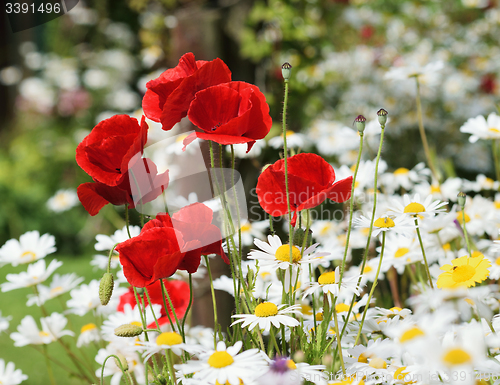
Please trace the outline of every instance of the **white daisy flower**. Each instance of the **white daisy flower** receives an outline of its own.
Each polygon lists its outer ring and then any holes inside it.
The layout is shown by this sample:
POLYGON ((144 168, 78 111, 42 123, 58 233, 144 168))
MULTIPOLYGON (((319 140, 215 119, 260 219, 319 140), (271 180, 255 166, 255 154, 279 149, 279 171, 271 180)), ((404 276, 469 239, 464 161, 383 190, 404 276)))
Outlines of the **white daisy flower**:
POLYGON ((7 330, 9 327, 9 323, 12 318, 12 316, 8 316, 4 317, 3 318, 2 313, 0 310, 0 333, 7 330))
POLYGON ((466 123, 460 127, 460 132, 471 134, 469 141, 473 143, 480 139, 500 139, 500 116, 494 113, 490 113, 486 120, 484 116, 480 115, 474 118, 468 119, 466 123))
MULTIPOLYGON (((286 133, 287 144, 287 148, 303 148, 307 141, 307 137, 303 134, 294 132, 290 130, 287 130, 286 133)), ((275 149, 283 148, 284 145, 283 134, 272 138, 268 141, 269 146, 275 149)))
POLYGON ((30 315, 26 316, 21 320, 21 324, 17 328, 18 332, 11 333, 10 337, 14 340, 14 346, 24 346, 32 344, 38 345, 41 344, 48 344, 66 335, 74 336, 74 332, 67 330, 63 330, 67 323, 67 319, 61 314, 57 313, 53 313, 49 316, 41 319, 42 330, 39 330, 34 318, 30 315))
POLYGON ((41 236, 37 230, 27 232, 20 236, 19 241, 15 239, 8 240, 0 249, 0 263, 10 263, 14 266, 21 264, 30 263, 45 257, 47 255, 56 251, 55 244, 55 237, 47 233, 41 236))
MULTIPOLYGON (((245 158, 254 158, 259 157, 266 145, 265 140, 257 140, 254 144, 249 152, 247 154, 247 143, 235 144, 233 145, 235 156, 242 159, 245 158)), ((231 154, 231 150, 230 146, 226 146, 226 151, 231 154)))
POLYGON ((78 287, 70 291, 70 294, 72 298, 67 301, 68 310, 67 312, 82 316, 91 310, 96 309, 97 314, 104 314, 114 312, 119 302, 119 297, 127 291, 127 289, 118 287, 116 284, 113 290, 113 294, 110 301, 107 306, 102 306, 99 297, 99 280, 93 280, 88 284, 82 284, 78 287))
POLYGON ((78 195, 74 189, 61 189, 56 192, 54 196, 47 201, 47 205, 48 209, 52 211, 57 213, 66 211, 77 205, 79 201, 78 195))
POLYGON ((3 292, 25 287, 30 287, 36 285, 45 281, 56 269, 62 265, 62 262, 55 260, 51 261, 47 268, 46 265, 45 260, 42 259, 35 263, 28 265, 27 272, 22 272, 18 274, 7 274, 6 279, 10 282, 6 282, 0 285, 3 292))
POLYGON ((277 328, 283 325, 290 327, 294 327, 300 324, 298 320, 286 314, 295 314, 302 315, 301 310, 301 305, 295 305, 284 308, 286 305, 280 305, 278 306, 271 302, 264 302, 255 307, 254 314, 241 314, 233 315, 232 318, 240 318, 231 324, 231 326, 240 323, 242 328, 249 326, 249 330, 253 330, 258 325, 260 330, 270 331, 271 324, 277 328))
POLYGON ((320 290, 325 294, 333 294, 334 296, 338 296, 339 292, 342 288, 347 291, 351 294, 355 293, 356 295, 360 295, 360 287, 357 286, 359 276, 343 276, 342 282, 339 289, 340 274, 339 271, 340 267, 338 265, 334 271, 325 272, 318 277, 318 281, 309 283, 309 288, 305 290, 303 295, 303 299, 319 290, 320 290))
POLYGON ((248 254, 248 258, 258 260, 261 265, 285 270, 285 290, 288 291, 290 287, 290 282, 295 283, 299 268, 303 264, 313 263, 317 259, 330 254, 326 253, 314 252, 319 244, 315 244, 302 251, 296 246, 292 246, 292 263, 290 263, 290 248, 289 244, 283 245, 280 239, 277 235, 268 235, 268 243, 255 239, 254 244, 262 250, 253 250, 248 254), (292 266, 292 277, 290 274, 289 266, 292 266))
MULTIPOLYGON (((391 231, 402 235, 407 237, 411 237, 415 229, 415 226, 409 218, 404 216, 400 216, 395 218, 394 219, 388 216, 384 216, 376 219, 373 223, 372 236, 375 237, 383 232, 391 231)), ((371 218, 362 216, 353 220, 353 222, 355 227, 366 228, 370 228, 371 218)))
POLYGON ((438 61, 429 63, 424 66, 419 65, 414 63, 411 65, 406 66, 392 67, 384 76, 385 79, 390 80, 402 80, 414 77, 427 76, 432 75, 436 73, 444 68, 444 62, 440 60, 438 61))
POLYGON ((171 350, 175 355, 180 356, 185 351, 191 354, 200 353, 206 350, 200 345, 196 345, 183 343, 182 336, 175 332, 164 332, 157 336, 156 341, 142 342, 138 342, 136 347, 140 350, 144 350, 144 362, 148 361, 154 354, 167 350, 171 350))
POLYGON ((267 369, 267 363, 263 354, 257 349, 251 349, 238 354, 242 347, 243 343, 239 340, 232 347, 227 347, 223 341, 217 343, 217 349, 199 355, 199 360, 195 361, 191 360, 184 364, 173 366, 183 375, 194 373, 192 378, 195 380, 203 380, 208 384, 213 384, 217 380, 220 384, 239 385, 250 381, 267 369))
POLYGON ((83 282, 84 278, 78 277, 75 273, 63 274, 65 275, 54 274, 51 284, 50 283, 49 287, 41 284, 37 285, 38 295, 28 295, 27 306, 31 306, 34 304, 40 306, 50 299, 54 298, 67 292, 71 290, 83 282))
POLYGON ((274 385, 278 384, 297 385, 302 384, 305 380, 317 384, 324 384, 326 372, 322 372, 327 368, 323 365, 311 365, 305 362, 299 363, 295 363, 292 359, 285 357, 277 357, 269 363, 270 366, 268 371, 257 378, 256 382, 260 385, 274 385))
POLYGON ((438 212, 444 212, 447 210, 443 207, 449 203, 437 200, 432 201, 433 199, 432 195, 428 195, 423 201, 419 194, 415 194, 412 199, 408 194, 405 194, 403 198, 403 202, 397 201, 393 201, 394 207, 388 209, 398 215, 412 216, 427 217, 431 217, 435 216, 438 212))
MULTIPOLYGON (((249 246, 253 243, 255 238, 261 239, 265 239, 265 232, 269 227, 269 220, 264 220, 262 221, 258 221, 252 222, 246 221, 242 223, 241 227, 241 231, 242 245, 245 246, 249 246)), ((234 237, 236 241, 239 234, 235 233, 234 237)))
POLYGON ((81 329, 80 334, 77 340, 76 346, 79 348, 83 346, 87 346, 92 342, 97 342, 101 340, 101 338, 98 327, 93 323, 89 323, 84 325, 81 329))
MULTIPOLYGON (((109 344, 104 348, 100 349, 95 357, 95 361, 102 366, 107 357, 112 354, 118 356, 122 362, 125 360, 128 366, 128 371, 135 374, 135 378, 139 384, 145 384, 145 369, 134 346, 131 346, 115 342, 109 344)), ((98 378, 100 378, 102 369, 104 373, 104 377, 112 376, 110 383, 112 385, 120 385, 123 373, 117 363, 117 359, 106 360, 106 364, 103 369, 101 368, 97 369, 95 373, 98 378)))
POLYGON ((0 358, 0 384, 7 385, 17 385, 24 381, 24 380, 28 379, 28 376, 22 373, 21 369, 15 369, 15 366, 13 362, 8 362, 6 365, 4 360, 0 358))

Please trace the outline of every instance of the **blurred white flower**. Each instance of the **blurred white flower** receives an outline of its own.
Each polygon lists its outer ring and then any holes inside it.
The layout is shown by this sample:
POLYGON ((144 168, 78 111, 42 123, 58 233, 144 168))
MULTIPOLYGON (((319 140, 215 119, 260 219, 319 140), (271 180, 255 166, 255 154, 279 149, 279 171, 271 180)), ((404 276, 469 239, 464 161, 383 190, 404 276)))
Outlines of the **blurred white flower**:
POLYGON ((9 263, 15 266, 21 264, 30 263, 45 257, 47 255, 56 251, 55 242, 55 237, 49 234, 43 234, 41 237, 39 232, 35 230, 36 231, 29 231, 20 236, 19 241, 15 239, 8 240, 0 249, 0 263, 9 263))
POLYGON ((56 192, 54 196, 50 198, 47 202, 47 206, 51 211, 58 212, 63 212, 68 210, 77 205, 79 201, 77 193, 74 189, 61 189, 56 192))

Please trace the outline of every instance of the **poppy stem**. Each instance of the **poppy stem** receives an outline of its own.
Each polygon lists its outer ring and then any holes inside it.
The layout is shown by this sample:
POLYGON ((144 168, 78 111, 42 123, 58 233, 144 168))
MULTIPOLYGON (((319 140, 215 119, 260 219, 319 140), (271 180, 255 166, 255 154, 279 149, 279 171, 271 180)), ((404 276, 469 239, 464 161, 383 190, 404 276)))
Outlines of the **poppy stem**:
POLYGON ((335 299, 333 294, 331 294, 332 297, 333 315, 335 325, 335 329, 337 344, 339 355, 342 371, 344 376, 346 375, 346 371, 344 363, 342 350, 341 343, 341 338, 339 332, 338 319, 336 309, 336 299, 335 299))
POLYGON ((362 329, 368 309, 370 305, 371 299, 373 295, 376 285, 377 287, 379 273, 381 268, 383 257, 385 247, 386 231, 382 231, 382 242, 381 249, 380 258, 375 278, 371 289, 369 295, 363 314, 360 326, 359 327, 358 333, 355 341, 354 346, 356 346, 360 337, 362 329))
POLYGON ((496 176, 496 180, 500 182, 500 161, 499 157, 500 149, 500 140, 496 139, 497 140, 492 140, 492 148, 494 163, 495 172, 496 176))
POLYGON ((218 322, 217 311, 217 307, 214 289, 213 282, 213 280, 210 266, 208 256, 205 255, 204 257, 206 264, 210 282, 210 286, 212 298, 214 317, 214 349, 216 349, 217 343, 217 334, 218 322))
MULTIPOLYGON (((378 181, 378 170, 379 162, 381 155, 385 129, 385 121, 383 122, 379 121, 381 128, 381 133, 378 151, 377 154, 375 166, 373 201, 373 206, 368 237, 363 257, 363 260, 360 272, 360 276, 357 283, 357 289, 361 283, 362 277, 366 264, 371 238, 376 210, 378 181)), ((346 317, 346 320, 349 320, 352 310, 354 302, 356 298, 356 294, 353 295, 351 302, 350 308, 346 317)), ((347 323, 346 322, 343 327, 340 337, 341 339, 346 329, 347 323)), ((369 306, 369 302, 368 300, 367 306, 369 306)))
POLYGON ((351 234, 353 214, 354 202, 354 194, 355 186, 357 175, 359 168, 363 146, 363 141, 364 133, 359 131, 360 138, 360 142, 359 147, 358 156, 353 177, 351 191, 351 195, 349 211, 349 216, 348 231, 347 231, 345 247, 344 254, 340 271, 340 275, 338 284, 340 289, 342 281, 345 268, 347 255, 349 246, 350 234, 351 234))
MULTIPOLYGON (((285 178, 285 183, 287 206, 288 215, 289 223, 289 261, 291 266, 293 262, 293 234, 292 217, 290 199, 288 177, 288 161, 287 163, 288 154, 286 134, 286 118, 288 99, 289 83, 289 79, 284 79, 284 93, 283 112, 282 117, 283 127, 282 125, 283 135, 284 158, 285 178)), ((289 304, 292 305, 296 302, 294 297, 292 302, 292 296, 294 296, 292 284, 292 280, 290 280, 289 300, 289 304)), ((292 266, 290 267, 290 273, 292 276, 292 266)))

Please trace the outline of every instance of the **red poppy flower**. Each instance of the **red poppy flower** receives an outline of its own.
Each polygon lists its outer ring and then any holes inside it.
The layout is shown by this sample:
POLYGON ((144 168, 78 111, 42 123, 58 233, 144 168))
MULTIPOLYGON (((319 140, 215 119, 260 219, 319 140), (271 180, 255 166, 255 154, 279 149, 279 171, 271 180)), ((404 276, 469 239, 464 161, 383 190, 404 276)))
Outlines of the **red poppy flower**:
POLYGON ((163 130, 169 130, 184 117, 186 116, 191 102, 197 92, 206 88, 214 85, 231 81, 231 72, 223 61, 218 58, 210 62, 201 60, 195 61, 195 56, 191 53, 187 53, 181 57, 177 66, 164 72, 156 79, 149 81, 146 86, 148 89, 143 99, 143 109, 146 116, 150 119, 157 122, 161 122, 163 130))
MULTIPOLYGON (((335 173, 332 166, 318 155, 309 153, 302 153, 288 158, 288 179, 291 210, 294 214, 292 223, 295 227, 296 213, 302 210, 316 207, 328 198, 336 202, 344 202, 351 198, 352 176, 335 182, 335 173)), ((288 213, 285 182, 284 160, 279 160, 264 171, 258 179, 257 188, 258 200, 264 211, 273 216, 280 216, 288 213)))
MULTIPOLYGON (((178 280, 164 280, 165 288, 172 302, 177 317, 180 321, 185 316, 189 302, 190 294, 189 285, 185 282, 178 280)), ((162 309, 158 321, 160 326, 169 322, 164 306, 162 290, 161 290, 161 281, 157 281, 150 285, 146 286, 150 298, 152 303, 155 304, 161 305, 162 309)), ((123 312, 125 304, 130 304, 134 308, 137 304, 132 286, 128 291, 120 297, 120 300, 117 309, 117 311, 123 312)), ((169 315, 174 323, 176 321, 169 303, 165 297, 165 302, 169 311, 169 315)), ((145 294, 140 296, 144 301, 141 306, 144 304, 149 305, 148 297, 145 294)), ((150 327, 156 327, 155 322, 147 326, 150 327)))
POLYGON ((191 122, 200 128, 203 132, 194 132, 183 141, 186 146, 196 138, 213 141, 222 144, 248 143, 247 153, 256 141, 263 138, 268 134, 272 124, 272 120, 269 114, 269 107, 264 96, 257 86, 242 82, 230 82, 210 87, 197 93, 189 108, 188 115, 191 122))
MULTIPOLYGON (((136 204, 145 203, 149 202, 159 196, 168 185, 169 181, 169 177, 168 170, 161 174, 157 174, 157 169, 155 164, 149 159, 142 158, 142 162, 133 162, 134 164, 123 177, 121 183, 116 186, 111 186, 95 181, 82 184, 78 187, 77 192, 80 201, 89 214, 94 216, 108 203, 115 205, 129 204, 129 207, 134 208, 136 204), (133 182, 131 185, 130 178, 133 174, 133 182)), ((139 153, 136 157, 140 157, 139 153)))
POLYGON ((119 253, 120 262, 123 267, 124 274, 130 285, 137 287, 144 287, 153 283, 162 278, 168 278, 176 272, 178 266, 184 255, 180 250, 179 244, 183 245, 182 235, 171 227, 160 226, 147 226, 153 221, 149 221, 144 227, 139 235, 119 244, 116 249, 119 253))
POLYGON ((228 265, 229 261, 222 247, 222 236, 219 228, 212 224, 213 216, 213 211, 208 207, 201 203, 195 203, 184 207, 180 210, 172 215, 172 223, 174 228, 182 233, 183 238, 186 243, 182 250, 187 253, 178 268, 193 273, 197 271, 201 260, 201 255, 216 254, 220 255, 228 265))
POLYGON ((214 253, 221 255, 225 262, 230 263, 223 250, 220 230, 216 226, 211 224, 213 214, 211 209, 199 202, 181 209, 171 217, 167 214, 158 214, 156 219, 150 220, 143 228, 138 236, 119 244, 116 248, 120 256, 120 261, 123 267, 125 276, 131 285, 137 287, 143 287, 152 283, 161 278, 170 277, 177 269, 186 270, 190 273, 196 272, 199 266, 202 255, 214 253))
POLYGON ((102 120, 78 146, 76 150, 76 160, 79 166, 96 181, 111 186, 115 186, 121 183, 128 170, 132 166, 131 162, 138 160, 137 154, 142 154, 143 149, 147 139, 147 134, 148 126, 143 115, 140 126, 135 118, 125 115, 116 115, 108 119, 102 120))

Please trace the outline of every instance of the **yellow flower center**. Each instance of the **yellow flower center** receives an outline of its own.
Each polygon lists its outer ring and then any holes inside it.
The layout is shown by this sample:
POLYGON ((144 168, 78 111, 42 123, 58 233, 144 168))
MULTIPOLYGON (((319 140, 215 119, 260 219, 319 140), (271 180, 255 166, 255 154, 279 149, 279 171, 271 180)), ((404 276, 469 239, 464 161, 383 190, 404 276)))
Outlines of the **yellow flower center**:
POLYGON ((500 134, 500 130, 496 128, 489 128, 489 132, 496 134, 500 134))
POLYGON ((293 370, 297 369, 295 362, 291 359, 288 359, 286 363, 287 367, 291 370, 293 370))
POLYGON ((301 305, 301 310, 302 314, 307 315, 311 315, 313 313, 312 308, 311 306, 304 304, 301 305))
POLYGON ((130 322, 130 324, 135 326, 142 327, 142 323, 141 323, 138 321, 134 321, 130 322))
POLYGON ((81 328, 81 333, 83 334, 85 332, 92 330, 97 329, 97 326, 93 323, 89 323, 85 325, 81 328))
POLYGON ((183 140, 189 135, 183 134, 182 135, 178 135, 176 139, 177 144, 178 143, 181 142, 185 141, 183 140))
POLYGON ((431 194, 436 194, 441 192, 440 186, 438 185, 431 185, 431 190, 430 188, 431 194))
MULTIPOLYGON (((460 212, 457 212, 457 216, 456 217, 457 221, 461 224, 463 224, 463 215, 462 211, 458 211, 460 212)), ((465 215, 465 221, 467 224, 470 220, 470 216, 466 214, 465 215)))
POLYGON ((315 319, 316 317, 316 321, 323 321, 324 317, 324 315, 321 311, 321 313, 317 313, 315 319))
MULTIPOLYGON (((216 379, 215 385, 232 385, 228 382, 230 381, 227 381, 223 384, 219 383, 216 379)), ((239 385, 244 385, 244 383, 241 379, 240 377, 239 381, 239 385)))
POLYGON ((26 258, 27 259, 30 261, 34 261, 36 258, 36 254, 34 252, 30 251, 24 251, 26 252, 22 253, 21 258, 22 259, 26 258))
POLYGON ((390 228, 395 226, 395 225, 394 221, 390 218, 386 217, 382 217, 375 220, 374 225, 375 226, 379 228, 390 228))
POLYGON ((278 314, 278 310, 277 306, 273 303, 269 302, 263 302, 256 307, 254 312, 255 316, 260 317, 265 317, 274 316, 278 314))
POLYGON ((461 365, 466 363, 471 362, 472 358, 467 352, 462 349, 458 348, 452 348, 454 349, 449 349, 446 353, 442 358, 444 362, 450 365, 461 365))
POLYGON ((320 276, 318 279, 318 283, 322 285, 330 284, 334 284, 335 282, 335 271, 330 271, 332 272, 326 272, 320 275, 320 276))
POLYGON ((443 250, 448 251, 452 250, 451 249, 451 247, 450 243, 447 243, 443 245, 443 250))
POLYGON ((402 311, 402 308, 398 307, 394 307, 390 308, 390 311, 393 312, 398 312, 402 311))
POLYGON ((409 252, 409 248, 403 247, 397 249, 394 256, 395 258, 399 258, 405 255, 409 252))
POLYGON ((267 272, 261 272, 260 275, 262 279, 266 279, 271 276, 271 273, 267 272))
POLYGON ((46 337, 50 336, 50 334, 44 331, 40 331, 39 334, 40 337, 46 337))
POLYGON ((500 265, 500 257, 498 257, 495 261, 495 263, 496 265, 500 265))
POLYGON ((374 368, 377 369, 385 369, 387 368, 387 364, 382 358, 376 357, 370 360, 369 366, 374 368))
POLYGON ((226 367, 232 364, 234 361, 233 357, 228 353, 225 351, 215 351, 209 358, 207 362, 211 367, 216 368, 221 368, 226 367))
POLYGON ((409 170, 405 168, 397 168, 399 169, 395 170, 393 174, 396 175, 407 175, 409 172, 409 170))
POLYGON ((467 281, 474 276, 476 270, 473 266, 469 265, 462 265, 453 268, 452 277, 452 279, 456 282, 463 282, 467 281))
POLYGON ((405 207, 404 212, 405 213, 414 213, 425 212, 425 207, 421 204, 416 202, 412 202, 405 207))
POLYGON ((349 310, 349 305, 342 303, 337 305, 336 306, 335 308, 337 313, 346 312, 349 310))
POLYGON ((414 382, 412 381, 404 381, 405 377, 405 376, 409 375, 409 372, 406 372, 406 367, 405 366, 398 368, 394 373, 394 379, 399 381, 403 381, 405 384, 410 384, 414 382))
POLYGON ((496 201, 495 200, 494 205, 496 209, 500 209, 500 201, 496 201))
MULTIPOLYGON (((290 262, 290 246, 287 244, 279 247, 276 251, 275 255, 276 259, 285 262, 290 262)), ((301 259, 301 253, 299 249, 295 246, 293 246, 292 249, 292 262, 295 263, 299 262, 301 259)))
POLYGON ((332 227, 333 226, 329 223, 326 223, 321 229, 319 233, 321 234, 319 235, 326 235, 328 232, 332 227))
POLYGON ((169 345, 167 346, 177 345, 182 343, 182 338, 178 333, 172 332, 164 332, 159 335, 156 339, 157 346, 158 345, 169 345))
POLYGON ((58 293, 61 293, 63 291, 63 287, 62 286, 59 286, 52 288, 50 291, 51 294, 54 295, 58 293))
POLYGON ((417 337, 425 335, 425 334, 421 329, 417 327, 414 327, 409 329, 402 334, 400 338, 400 342, 403 343, 411 340, 417 337))
POLYGON ((245 223, 241 228, 242 233, 243 232, 247 232, 251 230, 251 225, 249 223, 245 223))
POLYGON ((372 355, 368 353, 361 353, 358 358, 358 362, 364 363, 368 363, 368 358, 372 355))
POLYGON ((362 272, 362 274, 370 273, 373 269, 370 266, 366 265, 362 272))
POLYGON ((473 251, 471 257, 472 255, 472 258, 480 257, 484 257, 484 256, 481 252, 476 250, 477 251, 473 251))
MULTIPOLYGON (((295 132, 294 132, 290 130, 286 130, 286 134, 287 138, 291 137, 291 136, 295 135, 295 132)), ((283 134, 281 134, 282 139, 283 138, 283 134)))

